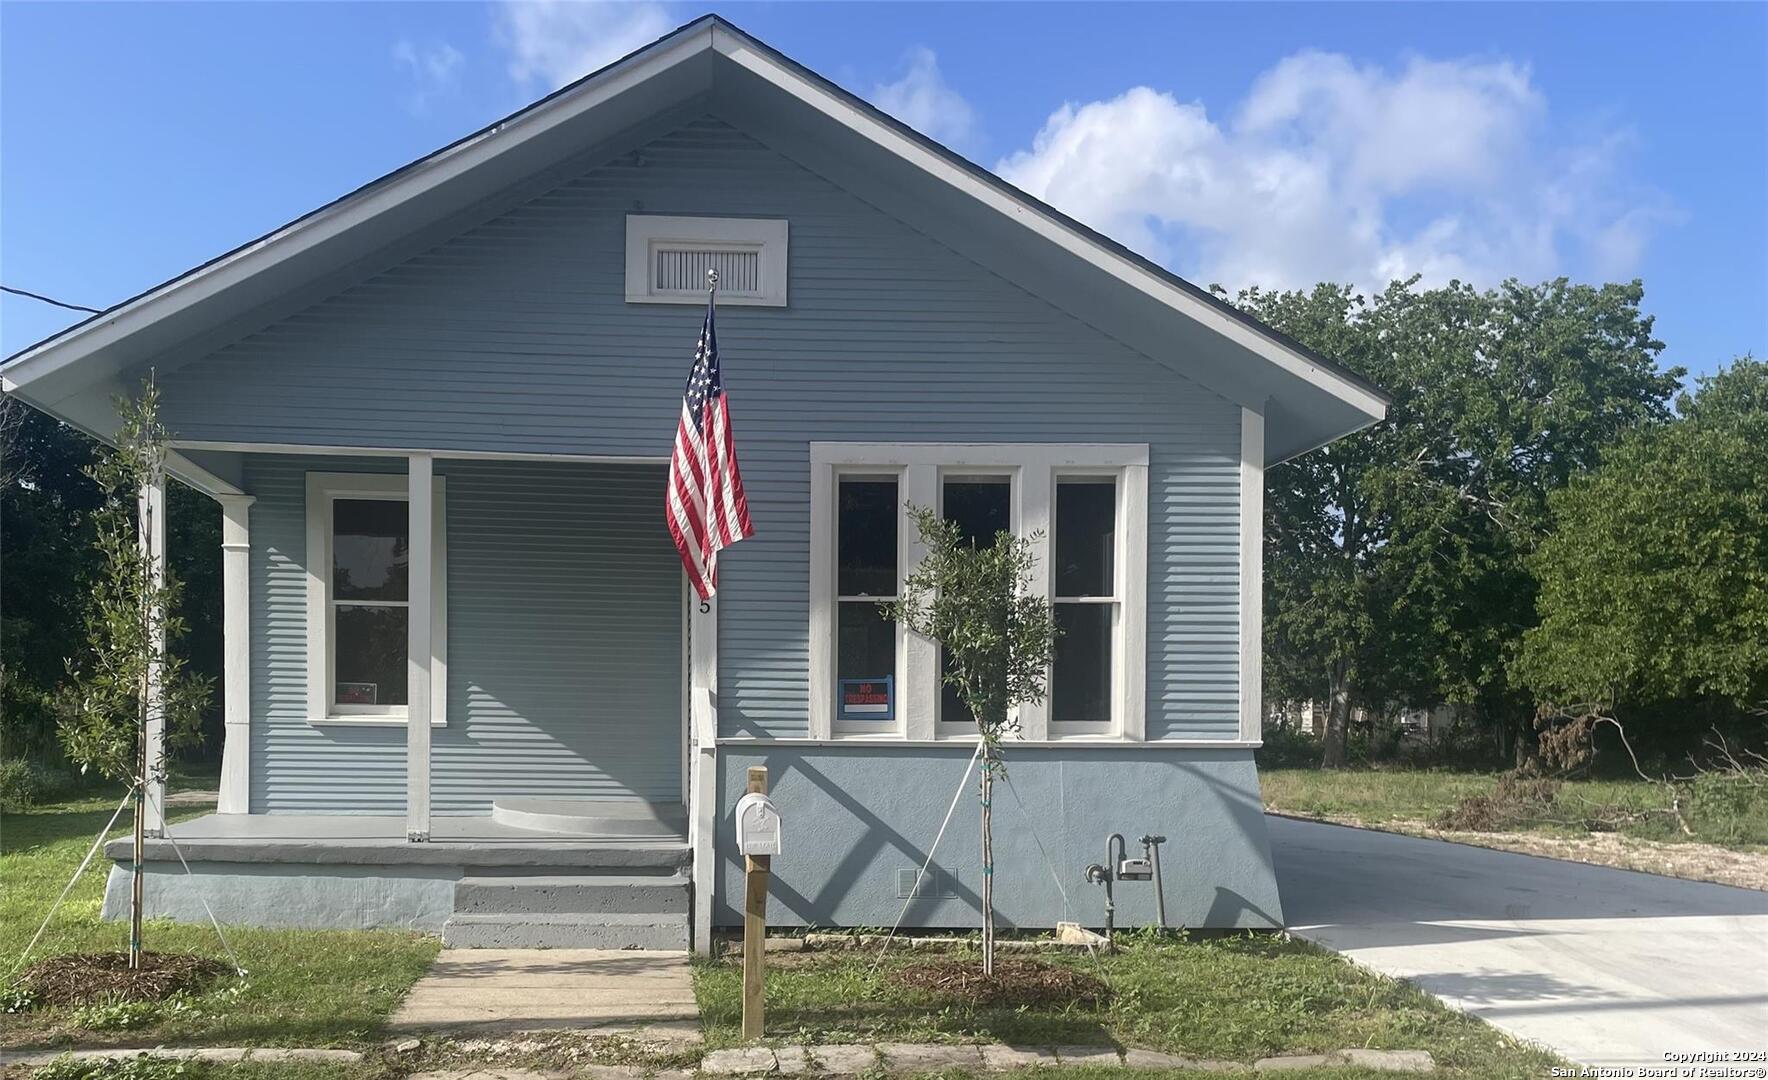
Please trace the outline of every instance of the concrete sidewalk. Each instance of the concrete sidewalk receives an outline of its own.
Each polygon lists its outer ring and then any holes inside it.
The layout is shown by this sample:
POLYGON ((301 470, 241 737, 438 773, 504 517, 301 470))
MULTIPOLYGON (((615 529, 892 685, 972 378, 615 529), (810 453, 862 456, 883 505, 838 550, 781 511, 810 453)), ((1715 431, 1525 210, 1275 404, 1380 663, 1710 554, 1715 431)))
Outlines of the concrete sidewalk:
POLYGON ((623 950, 520 950, 452 949, 441 952, 428 974, 415 985, 390 1023, 391 1031, 445 1030, 452 1034, 558 1029, 653 1033, 683 1040, 697 1040, 701 1033, 686 952, 623 950))
POLYGON ((1387 975, 1408 979, 1452 1005, 1585 1065, 1665 1065, 1665 1055, 1768 1050, 1768 893, 1274 816, 1267 820, 1285 914, 1291 930, 1387 975))

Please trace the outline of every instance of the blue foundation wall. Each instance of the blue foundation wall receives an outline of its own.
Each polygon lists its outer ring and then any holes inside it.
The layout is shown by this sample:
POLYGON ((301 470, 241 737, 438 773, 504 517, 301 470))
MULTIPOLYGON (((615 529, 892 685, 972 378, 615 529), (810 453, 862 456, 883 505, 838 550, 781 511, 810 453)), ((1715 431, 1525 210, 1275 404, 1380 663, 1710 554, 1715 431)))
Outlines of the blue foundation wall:
MULTIPOLYGON (((1120 831, 1138 857, 1143 833, 1164 834, 1163 879, 1169 925, 1199 928, 1272 928, 1283 922, 1251 751, 1107 746, 1013 748, 1007 752, 1009 783, 997 785, 994 810, 997 926, 1042 929, 1070 919, 1092 927, 1104 924, 1104 890, 1083 880, 1085 866, 1105 859, 1106 836, 1120 831)), ((764 764, 783 823, 783 853, 773 859, 767 920, 774 926, 892 926, 903 911, 908 887, 927 855, 973 753, 974 745, 930 746, 723 746, 719 756, 718 876, 712 923, 728 927, 741 923, 743 868, 737 853, 731 815, 746 786, 747 767, 764 764)), ((980 927, 979 805, 973 772, 933 861, 934 875, 908 905, 903 926, 932 928, 980 927)), ((1116 890, 1118 928, 1152 924, 1156 914, 1154 884, 1124 881, 1116 890)))

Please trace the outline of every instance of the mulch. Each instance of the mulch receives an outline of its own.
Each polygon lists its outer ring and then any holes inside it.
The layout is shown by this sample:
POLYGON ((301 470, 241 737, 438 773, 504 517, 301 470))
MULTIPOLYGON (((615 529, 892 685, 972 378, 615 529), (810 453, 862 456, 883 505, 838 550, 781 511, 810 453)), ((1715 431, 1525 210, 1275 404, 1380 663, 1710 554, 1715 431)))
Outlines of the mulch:
POLYGON ((979 1005, 1006 1006, 1063 1005, 1073 1003, 1097 1004, 1110 997, 1110 988, 1103 980, 1089 973, 1035 959, 996 957, 993 976, 984 976, 980 958, 962 958, 944 958, 906 965, 891 972, 887 981, 900 988, 932 994, 941 998, 979 1005))
POLYGON ((232 970, 228 965, 211 958, 186 954, 143 952, 141 968, 131 970, 126 952, 88 954, 66 954, 46 958, 25 969, 18 981, 36 1003, 46 1005, 76 1005, 102 1002, 162 1000, 184 991, 196 990, 232 970))

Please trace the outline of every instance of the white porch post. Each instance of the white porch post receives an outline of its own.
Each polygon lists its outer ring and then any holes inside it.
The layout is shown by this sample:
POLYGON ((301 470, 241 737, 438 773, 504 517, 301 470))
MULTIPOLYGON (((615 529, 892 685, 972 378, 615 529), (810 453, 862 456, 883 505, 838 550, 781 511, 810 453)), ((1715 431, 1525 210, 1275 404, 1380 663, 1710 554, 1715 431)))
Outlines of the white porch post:
POLYGON ((408 457, 408 584, 407 796, 408 840, 415 842, 429 841, 431 829, 431 790, 432 638, 431 625, 433 572, 433 455, 415 452, 408 457))
MULTIPOLYGON (((163 661, 157 659, 149 664, 145 689, 145 729, 147 782, 144 812, 145 831, 150 837, 164 834, 164 738, 163 661)), ((165 581, 165 482, 163 470, 141 488, 138 498, 139 545, 148 567, 148 573, 156 589, 165 581)), ((150 613, 150 623, 153 628, 152 645, 156 657, 163 657, 165 645, 164 628, 166 613, 161 606, 150 613)))
POLYGON ((250 808, 250 726, 249 509, 254 500, 250 495, 227 495, 218 497, 222 511, 223 645, 223 699, 224 733, 222 770, 217 811, 223 814, 247 814, 250 808))
POLYGON ((1240 575, 1239 739, 1244 742, 1262 741, 1262 581, 1265 427, 1263 413, 1242 407, 1240 487, 1240 575))
POLYGON ((689 707, 690 739, 690 766, 688 815, 692 856, 692 943, 697 954, 711 955, 711 916, 716 875, 715 836, 718 812, 717 787, 717 699, 718 597, 702 602, 690 590, 689 645, 690 650, 689 707))

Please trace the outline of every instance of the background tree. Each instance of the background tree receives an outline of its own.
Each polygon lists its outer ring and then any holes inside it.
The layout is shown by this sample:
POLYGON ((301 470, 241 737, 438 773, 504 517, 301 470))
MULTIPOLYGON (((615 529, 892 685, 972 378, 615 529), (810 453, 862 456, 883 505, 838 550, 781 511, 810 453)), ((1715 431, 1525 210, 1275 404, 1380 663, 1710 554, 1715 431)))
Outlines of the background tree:
POLYGON ((927 555, 908 577, 900 600, 880 605, 886 617, 942 646, 946 659, 945 682, 954 687, 976 723, 982 748, 980 780, 984 975, 994 974, 992 799, 994 778, 1003 770, 1002 740, 1019 729, 1012 710, 1020 704, 1042 702, 1056 634, 1049 600, 1030 592, 1034 562, 1030 541, 1001 531, 988 546, 970 544, 957 523, 940 518, 931 508, 908 507, 927 555))
POLYGON ((171 569, 158 573, 140 539, 153 528, 149 511, 138 505, 138 492, 164 480, 166 433, 157 420, 158 392, 150 376, 137 400, 118 399, 120 425, 115 450, 103 453, 87 470, 101 494, 93 519, 94 543, 99 559, 85 610, 86 655, 70 667, 71 699, 60 722, 61 743, 69 759, 108 778, 127 781, 135 794, 135 872, 129 952, 131 968, 140 966, 141 889, 146 795, 151 782, 164 779, 165 755, 150 752, 146 732, 152 721, 163 724, 164 746, 178 746, 198 738, 202 710, 210 692, 209 680, 188 673, 174 648, 188 627, 178 612, 181 587, 171 569))
POLYGON ((1267 475, 1266 645, 1274 695, 1325 695, 1329 708, 1323 763, 1343 765, 1352 709, 1454 702, 1476 706, 1506 747, 1532 717, 1531 701, 1509 670, 1523 631, 1535 622, 1533 578, 1523 560, 1549 528, 1548 495, 1595 461, 1601 448, 1634 426, 1665 417, 1682 370, 1658 371, 1650 317, 1640 313, 1640 283, 1595 287, 1554 282, 1481 291, 1462 283, 1420 291, 1414 278, 1366 300, 1345 286, 1323 285, 1306 292, 1243 291, 1236 302, 1271 325, 1374 380, 1395 399, 1387 421, 1270 470, 1267 475))
MULTIPOLYGON (((0 575, 0 757, 48 763, 52 771, 61 754, 56 734, 56 704, 65 689, 69 661, 84 650, 83 608, 99 559, 93 544, 93 517, 102 496, 86 472, 98 453, 98 444, 81 433, 11 397, 0 397, 0 550, 5 572, 0 575)), ((221 667, 220 513, 214 501, 178 482, 168 489, 168 559, 183 586, 180 611, 190 628, 187 651, 191 671, 218 679, 221 667)), ((205 732, 220 737, 219 709, 211 708, 205 716, 205 732)))
POLYGON ((1539 581, 1540 624, 1525 633, 1519 667, 1528 687, 1546 701, 1619 710, 1682 702, 1700 723, 1716 719, 1716 711, 1768 710, 1768 364, 1744 356, 1680 398, 1678 420, 1639 429, 1604 452, 1599 466, 1552 495, 1547 506, 1558 526, 1529 561, 1539 581))

